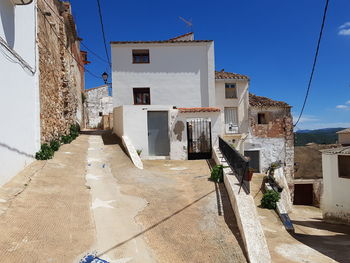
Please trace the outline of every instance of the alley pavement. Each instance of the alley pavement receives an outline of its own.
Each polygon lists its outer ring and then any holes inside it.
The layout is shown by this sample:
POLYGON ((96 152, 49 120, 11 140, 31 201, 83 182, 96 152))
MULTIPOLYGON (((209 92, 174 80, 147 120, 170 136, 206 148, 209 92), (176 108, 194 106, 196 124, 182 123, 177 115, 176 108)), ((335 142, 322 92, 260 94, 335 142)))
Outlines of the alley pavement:
POLYGON ((35 162, 7 184, 0 188, 0 262, 77 262, 86 254, 95 252, 97 256, 111 262, 246 262, 238 229, 225 189, 222 184, 215 184, 209 181, 210 170, 207 161, 144 161, 144 171, 135 168, 121 146, 117 138, 109 134, 91 134, 80 136, 69 145, 63 145, 52 160, 35 162))

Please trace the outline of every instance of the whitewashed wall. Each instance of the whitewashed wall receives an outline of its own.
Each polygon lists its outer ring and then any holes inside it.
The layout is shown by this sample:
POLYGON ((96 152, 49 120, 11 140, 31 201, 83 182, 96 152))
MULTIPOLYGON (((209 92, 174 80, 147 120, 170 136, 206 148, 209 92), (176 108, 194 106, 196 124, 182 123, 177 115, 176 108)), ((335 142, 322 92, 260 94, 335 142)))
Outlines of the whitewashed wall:
POLYGON ((231 80, 229 79, 223 80, 219 79, 221 80, 216 80, 215 85, 215 92, 216 106, 221 108, 221 119, 224 124, 224 107, 237 107, 238 119, 239 133, 247 133, 249 126, 248 110, 249 104, 249 84, 248 80, 231 80), (225 83, 235 83, 237 88, 237 98, 233 99, 225 99, 225 83))
POLYGON ((90 128, 95 128, 100 127, 98 126, 102 124, 101 122, 103 117, 98 114, 102 111, 102 115, 108 115, 108 114, 113 112, 113 100, 111 96, 108 96, 108 85, 86 90, 86 94, 87 116, 87 126, 90 128))
POLYGON ((37 70, 38 66, 36 38, 36 23, 35 0, 32 4, 24 6, 13 6, 10 0, 0 0, 0 36, 7 42, 8 46, 17 52, 36 72, 34 75, 27 70, 23 69, 16 58, 0 45, 0 87, 1 91, 0 102, 1 121, 0 128, 0 186, 6 182, 34 160, 34 156, 40 146, 39 91, 37 70))
POLYGON ((221 135, 222 127, 222 123, 220 117, 220 112, 211 112, 189 113, 179 113, 176 109, 176 111, 173 110, 171 115, 170 132, 170 145, 171 149, 170 154, 170 158, 174 160, 186 160, 188 157, 188 145, 187 122, 188 119, 201 118, 205 118, 210 120, 211 122, 212 146, 213 147, 218 145, 218 136, 221 135), (179 126, 184 128, 181 133, 179 133, 179 126), (181 136, 177 136, 180 134, 181 136), (181 138, 181 140, 178 139, 181 138))
POLYGON ((147 112, 150 111, 168 111, 169 115, 169 127, 170 149, 170 159, 177 160, 183 160, 187 159, 187 135, 186 120, 192 118, 208 118, 211 120, 212 136, 212 144, 213 146, 218 144, 218 135, 220 135, 221 130, 220 113, 216 112, 190 113, 179 113, 178 109, 174 109, 170 106, 154 105, 126 105, 114 108, 114 133, 120 137, 126 135, 137 150, 142 150, 141 157, 146 159, 149 158, 148 153, 148 135, 147 112), (177 122, 183 122, 183 129, 181 132, 181 140, 178 139, 178 132, 175 128, 177 122))
POLYGON ((331 154, 323 153, 322 156, 323 183, 323 194, 321 200, 321 208, 325 219, 331 221, 338 221, 350 224, 350 200, 349 195, 350 183, 350 179, 344 178, 339 178, 338 169, 338 154, 331 154))
POLYGON ((267 168, 269 168, 270 164, 277 161, 281 160, 283 164, 285 160, 285 138, 264 138, 254 137, 250 135, 246 140, 244 144, 244 150, 247 151, 252 150, 256 150, 260 151, 260 171, 265 172, 267 168))
POLYGON ((179 107, 196 107, 215 106, 215 100, 214 52, 214 46, 213 42, 197 42, 185 43, 180 42, 176 43, 150 44, 112 44, 112 59, 113 71, 112 75, 113 81, 113 89, 114 107, 133 104, 133 88, 141 87, 150 87, 151 105, 173 105, 179 107), (149 49, 150 59, 150 64, 132 64, 132 49, 149 49))

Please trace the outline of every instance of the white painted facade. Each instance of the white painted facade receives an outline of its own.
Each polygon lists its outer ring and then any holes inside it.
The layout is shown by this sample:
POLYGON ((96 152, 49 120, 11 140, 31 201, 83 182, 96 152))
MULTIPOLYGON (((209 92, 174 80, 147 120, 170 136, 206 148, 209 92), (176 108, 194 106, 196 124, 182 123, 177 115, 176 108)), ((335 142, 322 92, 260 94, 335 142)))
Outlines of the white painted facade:
POLYGON ((150 88, 151 105, 173 105, 177 107, 206 107, 215 105, 215 87, 214 64, 214 42, 178 42, 176 43, 160 43, 138 44, 111 44, 112 54, 112 66, 113 72, 112 76, 114 100, 114 107, 133 104, 133 88, 150 88), (148 49, 150 56, 150 63, 144 64, 133 64, 132 59, 132 49, 148 49))
POLYGON ((149 155, 148 134, 147 112, 152 111, 162 111, 167 112, 169 121, 168 125, 170 149, 170 155, 162 157, 178 160, 185 160, 188 158, 187 149, 187 120, 199 118, 209 119, 211 123, 212 141, 212 145, 214 146, 218 144, 218 136, 221 135, 222 129, 219 112, 181 113, 179 110, 167 105, 124 105, 114 108, 114 116, 113 121, 114 133, 120 137, 127 136, 134 146, 135 150, 142 150, 141 158, 146 159, 151 159, 155 157, 149 155), (176 128, 180 126, 181 128, 176 128))
POLYGON ((2 44, 0 44, 0 81, 2 89, 2 94, 0 98, 1 125, 0 134, 0 185, 5 183, 34 160, 34 156, 40 146, 40 113, 38 75, 38 50, 36 42, 36 33, 37 29, 36 16, 35 1, 29 5, 19 6, 14 6, 11 0, 2 0, 0 3, 0 35, 2 44), (20 63, 14 52, 23 59, 20 63))
POLYGON ((88 128, 97 128, 102 126, 102 115, 108 115, 113 112, 113 97, 109 96, 108 85, 104 85, 102 86, 86 90, 85 92, 86 96, 86 102, 85 100, 86 106, 87 124, 88 128))
POLYGON ((170 152, 167 158, 184 160, 188 158, 187 121, 193 119, 210 120, 212 145, 216 145, 218 141, 218 136, 225 136, 224 113, 225 107, 237 108, 238 116, 237 132, 228 134, 229 136, 234 135, 241 140, 241 134, 248 132, 248 111, 249 99, 248 94, 249 80, 235 79, 215 80, 214 47, 214 41, 193 41, 193 35, 188 34, 183 38, 176 38, 170 41, 138 42, 111 42, 112 56, 112 69, 114 116, 114 132, 120 137, 127 136, 137 150, 142 150, 141 158, 152 158, 149 153, 148 111, 166 111, 168 115, 168 133, 170 144, 170 152), (150 98, 150 105, 134 105, 134 88, 149 88, 150 98), (149 54, 149 63, 133 63, 133 50, 147 50, 149 54), (235 83, 237 88, 237 98, 225 99, 225 83, 235 83), (177 109, 186 108, 202 108, 205 107, 219 108, 220 112, 211 111, 191 112, 185 113, 177 109), (182 130, 179 136, 179 126, 182 130))
MULTIPOLYGON (((323 194, 321 198, 321 208, 323 212, 323 216, 325 220, 332 222, 337 222, 350 224, 350 201, 349 197, 350 179, 350 173, 348 178, 343 178, 339 177, 338 162, 338 156, 344 154, 338 153, 333 153, 332 150, 323 150, 322 153, 323 186, 323 194)), ((350 152, 348 150, 347 156, 350 156, 350 152)), ((347 164, 350 166, 350 163, 347 164)))
POLYGON ((233 132, 228 132, 226 127, 223 127, 224 131, 222 132, 227 136, 235 134, 243 134, 248 133, 249 120, 248 116, 249 98, 249 80, 225 79, 216 79, 215 84, 215 100, 216 98, 215 106, 221 108, 221 119, 224 124, 224 113, 225 108, 230 108, 232 107, 237 108, 237 116, 238 122, 236 128, 233 132), (225 85, 230 83, 236 85, 237 91, 237 98, 226 98, 225 93, 225 85))

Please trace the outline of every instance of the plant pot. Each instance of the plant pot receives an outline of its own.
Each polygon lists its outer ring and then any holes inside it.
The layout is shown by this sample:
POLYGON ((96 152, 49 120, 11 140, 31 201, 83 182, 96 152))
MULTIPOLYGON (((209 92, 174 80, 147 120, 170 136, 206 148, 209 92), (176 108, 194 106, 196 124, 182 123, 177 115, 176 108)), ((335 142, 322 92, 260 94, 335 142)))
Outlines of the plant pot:
POLYGON ((252 177, 254 172, 252 171, 248 171, 247 177, 247 181, 251 181, 252 177))

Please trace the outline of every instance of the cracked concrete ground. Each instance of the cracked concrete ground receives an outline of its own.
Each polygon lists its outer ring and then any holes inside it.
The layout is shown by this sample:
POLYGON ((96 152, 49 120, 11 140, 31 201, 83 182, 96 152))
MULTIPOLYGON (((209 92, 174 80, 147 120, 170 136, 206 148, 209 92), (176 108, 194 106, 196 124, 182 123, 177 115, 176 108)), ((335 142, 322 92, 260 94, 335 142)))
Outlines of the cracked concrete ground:
POLYGON ((115 262, 246 262, 239 233, 227 195, 223 185, 208 181, 210 170, 206 161, 144 161, 145 170, 135 168, 114 137, 104 133, 102 137, 98 135, 81 135, 71 145, 65 145, 57 152, 53 160, 36 162, 0 189, 0 262, 77 262, 82 255, 95 250, 100 257, 115 262))

